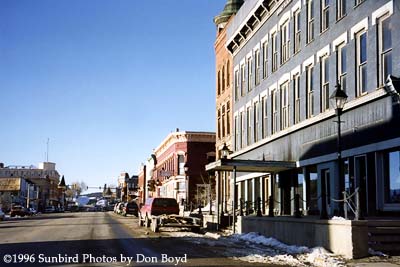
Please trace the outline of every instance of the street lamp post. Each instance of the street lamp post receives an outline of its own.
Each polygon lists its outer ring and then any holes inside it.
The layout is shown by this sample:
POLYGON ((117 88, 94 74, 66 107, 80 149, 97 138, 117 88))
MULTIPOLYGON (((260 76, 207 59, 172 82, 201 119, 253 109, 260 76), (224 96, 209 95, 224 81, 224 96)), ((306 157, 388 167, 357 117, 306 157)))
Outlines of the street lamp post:
MULTIPOLYGON (((233 233, 235 233, 236 214, 235 212, 236 202, 236 166, 234 166, 233 169, 233 201, 232 205, 233 227, 233 233)), ((224 159, 226 160, 231 152, 227 146, 225 142, 221 150, 221 152, 222 159, 224 159)))
MULTIPOLYGON (((341 117, 343 109, 348 97, 346 93, 342 89, 339 82, 335 87, 336 88, 330 97, 332 103, 337 117, 337 133, 338 131, 337 138, 337 149, 338 171, 338 184, 339 188, 338 192, 338 199, 342 198, 342 191, 344 191, 344 187, 343 166, 342 157, 341 152, 342 154, 341 122, 341 117)), ((339 205, 339 213, 342 214, 343 212, 343 206, 339 205)), ((326 202, 325 204, 325 213, 326 211, 326 202)))

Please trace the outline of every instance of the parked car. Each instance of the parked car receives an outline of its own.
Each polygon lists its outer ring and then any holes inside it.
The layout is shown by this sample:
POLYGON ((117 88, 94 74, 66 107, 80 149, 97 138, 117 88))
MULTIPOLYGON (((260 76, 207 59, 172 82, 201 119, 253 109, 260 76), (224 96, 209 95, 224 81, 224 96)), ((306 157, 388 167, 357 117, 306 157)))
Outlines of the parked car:
POLYGON ((139 219, 139 225, 143 227, 143 223, 146 227, 149 227, 153 216, 166 215, 176 214, 177 216, 179 213, 179 206, 175 198, 148 198, 145 203, 141 208, 138 215, 139 219))
POLYGON ((5 214, 0 207, 0 221, 3 221, 5 218, 5 214))
POLYGON ((127 216, 128 214, 133 215, 137 217, 138 215, 138 204, 137 206, 136 202, 129 202, 125 204, 122 211, 122 215, 127 216))
POLYGON ((10 214, 11 217, 19 216, 23 217, 25 216, 29 216, 30 214, 29 210, 25 208, 22 206, 18 205, 14 205, 11 209, 10 214))
POLYGON ((53 206, 48 206, 46 207, 44 212, 47 213, 52 213, 56 212, 55 207, 53 206))

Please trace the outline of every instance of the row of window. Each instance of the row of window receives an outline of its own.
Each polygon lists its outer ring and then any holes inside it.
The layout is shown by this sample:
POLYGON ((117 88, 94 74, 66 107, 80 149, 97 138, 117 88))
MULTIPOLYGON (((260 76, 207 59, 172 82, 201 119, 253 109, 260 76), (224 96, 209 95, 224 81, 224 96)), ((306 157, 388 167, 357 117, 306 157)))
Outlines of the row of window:
MULTIPOLYGON (((237 114, 235 114, 235 149, 237 150, 258 141, 261 138, 266 138, 269 134, 273 134, 290 126, 290 121, 289 110, 291 109, 289 103, 293 105, 293 112, 292 123, 295 124, 301 121, 300 112, 301 103, 305 104, 305 118, 307 119, 315 115, 314 93, 316 86, 314 79, 314 56, 308 60, 304 61, 305 99, 301 101, 300 96, 300 67, 297 72, 292 72, 286 80, 279 84, 279 88, 270 89, 270 101, 267 101, 268 92, 261 96, 259 101, 255 101, 237 114), (289 99, 289 89, 290 85, 292 89, 292 99, 289 99), (289 85, 289 78, 291 81, 289 85)), ((378 49, 377 53, 379 65, 378 78, 378 86, 384 84, 385 77, 392 73, 392 36, 393 26, 390 14, 389 12, 378 18, 377 36, 378 40, 378 49)), ((355 97, 363 96, 367 91, 367 82, 368 78, 367 69, 367 32, 367 25, 363 25, 365 26, 354 33, 356 57, 354 62, 356 71, 355 76, 356 80, 355 97)), ((319 108, 320 112, 325 112, 330 108, 329 103, 329 96, 330 81, 329 72, 330 67, 329 45, 326 50, 319 56, 320 68, 320 91, 319 108)), ((337 62, 336 67, 337 80, 342 85, 342 89, 347 90, 347 31, 342 41, 335 45, 336 57, 337 62)))
POLYGON ((228 86, 229 88, 230 82, 230 62, 228 59, 217 72, 217 95, 219 95, 225 91, 228 86))
MULTIPOLYGON (((240 96, 244 96, 248 92, 254 87, 260 84, 261 78, 266 79, 270 73, 276 72, 279 66, 279 54, 280 54, 280 66, 288 61, 290 57, 290 36, 289 29, 290 15, 275 31, 271 31, 268 40, 262 42, 261 48, 256 48, 254 54, 247 56, 245 61, 240 64, 240 69, 235 69, 234 85, 235 87, 235 100, 238 100, 240 96), (278 51, 278 29, 280 40, 280 53, 278 51)), ((293 13, 293 55, 299 53, 301 46, 301 10, 300 5, 293 13)), ((314 0, 308 0, 306 4, 306 28, 307 44, 314 40, 314 0)), ((326 31, 329 26, 329 0, 321 0, 321 32, 326 31)), ((346 0, 336 0, 337 12, 337 20, 343 18, 346 14, 346 0)), ((218 75, 218 88, 222 87, 225 80, 220 78, 220 72, 218 75), (223 82, 220 87, 220 80, 223 82)), ((355 5, 358 5, 364 1, 355 1, 355 5)), ((364 72, 367 70, 364 67, 364 72)))
POLYGON ((159 166, 161 171, 157 173, 157 179, 159 179, 163 180, 167 176, 165 174, 178 175, 184 175, 185 173, 184 169, 185 161, 185 156, 183 155, 179 155, 175 156, 171 156, 169 159, 165 160, 161 166, 159 166))
POLYGON ((230 103, 229 101, 217 110, 217 138, 220 139, 230 135, 230 117, 231 111, 230 107, 230 103))

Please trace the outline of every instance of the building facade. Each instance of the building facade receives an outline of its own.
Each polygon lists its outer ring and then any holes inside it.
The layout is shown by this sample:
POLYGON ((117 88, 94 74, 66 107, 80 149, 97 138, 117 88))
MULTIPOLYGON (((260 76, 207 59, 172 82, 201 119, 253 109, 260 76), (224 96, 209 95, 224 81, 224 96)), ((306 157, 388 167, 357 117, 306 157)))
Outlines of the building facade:
MULTIPOLYGON (((232 150, 232 132, 233 127, 232 122, 232 87, 233 62, 231 53, 226 48, 226 29, 232 19, 243 3, 243 0, 229 0, 225 5, 223 11, 213 19, 217 29, 216 40, 214 44, 215 53, 216 75, 216 157, 217 159, 221 158, 221 148, 225 145, 228 149, 232 150)), ((218 172, 215 174, 216 178, 216 193, 219 205, 218 208, 219 213, 226 214, 230 209, 232 202, 230 188, 230 174, 226 172, 220 173, 218 172)))
POLYGON ((186 205, 186 207, 192 206, 193 208, 199 205, 206 205, 209 201, 214 180, 205 170, 205 165, 210 162, 215 160, 215 133, 207 132, 202 132, 180 131, 178 130, 169 134, 154 151, 152 158, 154 165, 147 179, 148 190, 150 196, 155 196, 175 198, 181 206, 186 205))
POLYGON ((276 214, 294 214, 294 195, 299 194, 302 214, 320 214, 324 198, 328 215, 333 216, 340 211, 339 199, 343 197, 342 191, 352 194, 358 189, 360 200, 360 206, 363 216, 375 216, 383 214, 397 214, 400 210, 400 182, 399 178, 400 136, 399 89, 386 87, 388 75, 400 76, 400 32, 393 29, 400 20, 400 3, 396 1, 381 0, 347 1, 343 0, 329 1, 304 0, 290 1, 267 1, 247 0, 227 28, 227 47, 233 55, 234 73, 232 77, 233 89, 233 152, 230 159, 297 163, 296 167, 286 171, 258 173, 250 172, 238 173, 236 188, 236 204, 242 200, 254 204, 260 196, 262 202, 264 215, 271 204, 276 214), (343 171, 339 176, 336 114, 330 98, 338 82, 349 97, 343 109, 341 129, 342 138, 341 151, 343 171), (270 195, 274 197, 273 204, 266 201, 270 195))
MULTIPOLYGON (((2 163, 0 170, 0 180, 5 179, 11 179, 18 178, 20 182, 16 181, 15 182, 20 185, 19 193, 16 195, 12 193, 14 202, 26 206, 31 206, 42 212, 46 206, 60 206, 63 202, 63 193, 58 187, 60 180, 60 176, 55 167, 56 163, 47 162, 43 162, 39 163, 39 167, 32 166, 4 166, 2 163), (29 194, 29 201, 27 197, 29 194)), ((1 193, 5 195, 10 193, 9 189, 1 193)))

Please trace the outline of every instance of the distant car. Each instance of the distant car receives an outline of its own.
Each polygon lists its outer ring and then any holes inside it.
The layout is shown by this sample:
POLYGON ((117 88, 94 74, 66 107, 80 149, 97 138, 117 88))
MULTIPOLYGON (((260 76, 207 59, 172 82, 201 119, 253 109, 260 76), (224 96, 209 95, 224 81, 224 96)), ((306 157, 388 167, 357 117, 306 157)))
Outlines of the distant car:
POLYGON ((10 217, 20 216, 23 217, 31 215, 29 214, 31 213, 27 209, 22 206, 18 205, 14 205, 11 209, 10 213, 10 217))
POLYGON ((129 215, 133 215, 137 217, 138 215, 138 204, 137 206, 136 202, 129 202, 125 204, 122 210, 122 215, 125 216, 129 215))
POLYGON ((177 216, 179 213, 179 206, 175 198, 148 198, 145 203, 141 208, 138 214, 139 220, 139 225, 143 227, 143 223, 146 227, 150 227, 150 224, 153 216, 157 216, 165 214, 166 215, 176 214, 177 216))
POLYGON ((0 221, 3 221, 5 218, 5 214, 0 207, 0 221))
POLYGON ((46 207, 44 212, 47 213, 52 213, 56 212, 55 207, 53 206, 48 206, 46 207))

